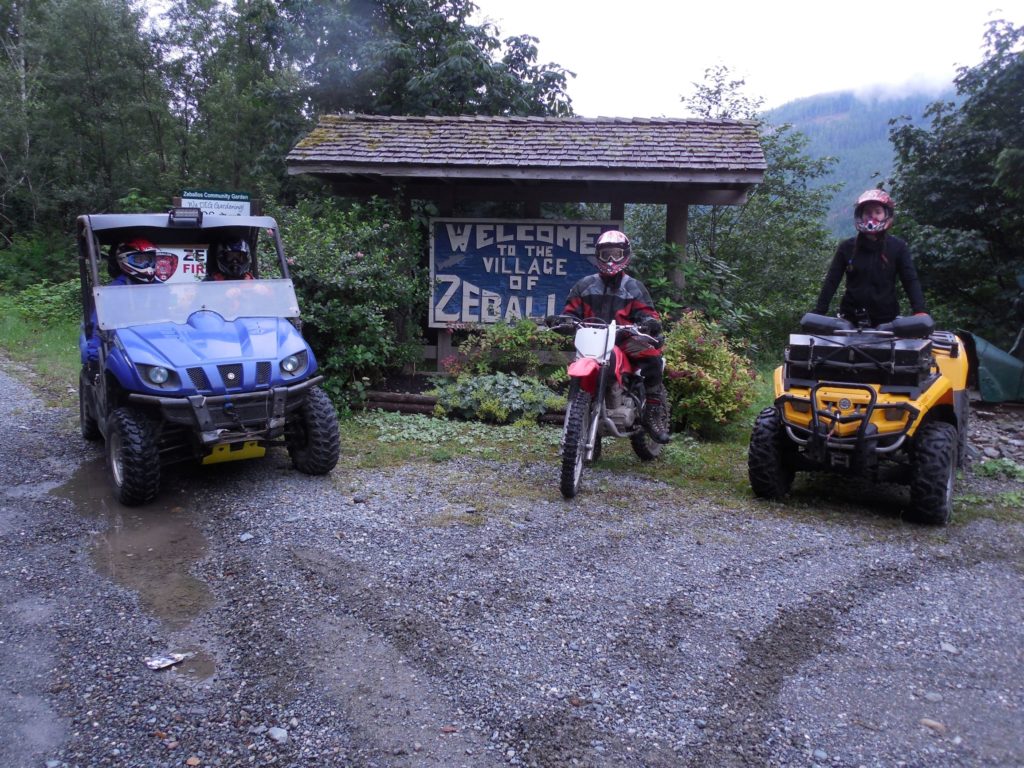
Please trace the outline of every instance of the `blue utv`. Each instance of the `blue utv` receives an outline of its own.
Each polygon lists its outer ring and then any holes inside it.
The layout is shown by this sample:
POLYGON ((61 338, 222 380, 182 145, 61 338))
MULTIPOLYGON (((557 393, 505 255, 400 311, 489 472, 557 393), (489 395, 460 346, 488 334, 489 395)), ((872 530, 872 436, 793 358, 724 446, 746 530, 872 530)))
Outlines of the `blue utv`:
POLYGON ((163 214, 109 214, 80 216, 76 224, 83 311, 80 347, 82 364, 79 389, 81 433, 86 440, 103 439, 115 497, 126 506, 147 503, 158 495, 164 465, 190 461, 208 464, 263 456, 269 446, 284 444, 296 470, 315 475, 330 473, 339 458, 339 430, 335 408, 319 385, 316 358, 300 332, 299 308, 277 224, 272 217, 204 215, 199 209, 175 209, 163 214), (242 279, 210 279, 220 251, 228 244, 253 254, 250 270, 242 279), (116 254, 126 252, 125 244, 146 242, 146 283, 125 284, 116 254))

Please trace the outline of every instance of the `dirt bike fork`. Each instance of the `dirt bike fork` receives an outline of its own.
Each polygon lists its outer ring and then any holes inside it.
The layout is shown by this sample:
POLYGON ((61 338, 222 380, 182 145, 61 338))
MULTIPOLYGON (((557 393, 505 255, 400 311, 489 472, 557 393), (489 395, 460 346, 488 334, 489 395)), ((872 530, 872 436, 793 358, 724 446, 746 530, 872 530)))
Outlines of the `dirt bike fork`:
POLYGON ((602 420, 605 418, 605 400, 608 387, 608 376, 611 375, 612 366, 606 363, 599 368, 594 396, 591 406, 591 414, 586 449, 586 456, 588 460, 592 460, 602 420))

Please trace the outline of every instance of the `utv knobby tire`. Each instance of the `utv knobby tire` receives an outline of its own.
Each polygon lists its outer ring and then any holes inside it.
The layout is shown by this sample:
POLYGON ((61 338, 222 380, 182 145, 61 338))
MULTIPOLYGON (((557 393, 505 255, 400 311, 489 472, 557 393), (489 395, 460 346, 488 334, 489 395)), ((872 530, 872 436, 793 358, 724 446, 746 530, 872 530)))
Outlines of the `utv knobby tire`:
POLYGON ((80 429, 82 437, 86 440, 92 442, 98 441, 102 435, 97 421, 95 417, 91 412, 89 408, 89 401, 86 396, 86 377, 84 369, 80 373, 78 393, 79 393, 80 419, 80 429))
POLYGON ((959 437, 957 428, 950 423, 934 421, 922 425, 915 437, 910 489, 911 509, 906 516, 910 521, 933 525, 946 525, 952 513, 956 466, 959 449, 959 437))
POLYGON ((337 464, 340 454, 340 437, 336 410, 326 393, 318 387, 311 387, 308 392, 304 404, 289 417, 285 432, 286 446, 294 467, 305 474, 320 475, 329 473, 337 464))
POLYGON ((662 453, 663 445, 653 440, 645 430, 642 430, 630 437, 631 446, 634 452, 641 461, 650 461, 655 459, 662 453))
POLYGON ((136 506, 153 500, 159 492, 161 469, 155 424, 142 413, 131 406, 115 409, 108 419, 106 441, 107 461, 116 499, 125 506, 136 506))
POLYGON ((572 396, 567 407, 563 436, 560 488, 562 495, 566 498, 573 498, 579 490, 583 470, 591 416, 591 395, 580 388, 572 396))
POLYGON ((751 436, 748 453, 748 478, 755 495, 762 498, 778 500, 784 498, 790 491, 795 474, 793 467, 793 448, 785 433, 779 412, 774 406, 761 411, 755 421, 751 436))

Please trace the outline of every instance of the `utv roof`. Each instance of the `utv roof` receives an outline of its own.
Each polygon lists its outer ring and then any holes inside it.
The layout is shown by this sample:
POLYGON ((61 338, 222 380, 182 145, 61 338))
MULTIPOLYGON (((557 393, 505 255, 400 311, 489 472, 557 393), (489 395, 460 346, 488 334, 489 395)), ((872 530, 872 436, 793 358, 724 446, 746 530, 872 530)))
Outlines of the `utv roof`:
POLYGON ((172 224, 168 213, 148 214, 101 214, 83 215, 78 218, 78 230, 80 234, 89 229, 100 245, 106 246, 113 245, 128 237, 143 237, 158 245, 185 243, 200 243, 218 240, 242 238, 250 239, 257 229, 277 229, 277 222, 270 216, 203 215, 200 221, 181 221, 172 224))
POLYGON ((277 222, 270 216, 204 215, 198 225, 192 223, 175 225, 170 223, 168 213, 148 214, 96 214, 80 216, 78 220, 81 228, 87 224, 95 232, 125 228, 146 228, 176 230, 217 229, 226 227, 277 228, 277 222))

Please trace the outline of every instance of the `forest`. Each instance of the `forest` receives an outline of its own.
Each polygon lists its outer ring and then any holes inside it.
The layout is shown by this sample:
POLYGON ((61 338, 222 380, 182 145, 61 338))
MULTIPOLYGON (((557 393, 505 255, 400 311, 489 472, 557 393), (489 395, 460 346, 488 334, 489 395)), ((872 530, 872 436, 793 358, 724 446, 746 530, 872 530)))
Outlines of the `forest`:
MULTIPOLYGON (((420 337, 427 288, 423 265, 423 237, 430 206, 416 206, 410 219, 382 200, 365 203, 333 199, 313 182, 285 176, 284 156, 323 113, 342 112, 395 115, 574 115, 567 87, 574 73, 539 58, 539 41, 527 33, 507 35, 490 23, 474 24, 472 0, 172 0, 157 19, 133 0, 0 0, 0 294, 23 297, 20 305, 44 317, 32 303, 64 298, 73 315, 77 271, 70 238, 76 216, 89 212, 162 210, 185 187, 249 192, 280 220, 296 265, 296 285, 317 337, 360 339, 349 348, 325 353, 326 367, 354 383, 408 361, 420 337), (340 301, 350 308, 344 319, 327 309, 340 301)), ((1015 332, 1013 306, 1024 247, 1024 28, 993 20, 984 32, 986 57, 978 65, 960 70, 951 98, 933 102, 916 119, 896 119, 887 127, 894 160, 890 178, 879 179, 898 201, 896 234, 910 242, 932 313, 943 326, 967 328, 1007 348, 1015 332)), ((812 304, 836 242, 829 220, 837 159, 777 113, 764 113, 759 100, 724 66, 711 67, 683 100, 694 117, 757 120, 770 170, 746 206, 693 208, 686 254, 674 252, 664 244, 664 209, 628 205, 626 224, 637 248, 639 270, 669 321, 695 309, 751 358, 777 357, 786 334, 812 304), (671 292, 668 275, 681 261, 688 284, 682 297, 671 292)), ((570 206, 561 216, 607 215, 591 206, 570 206)))

